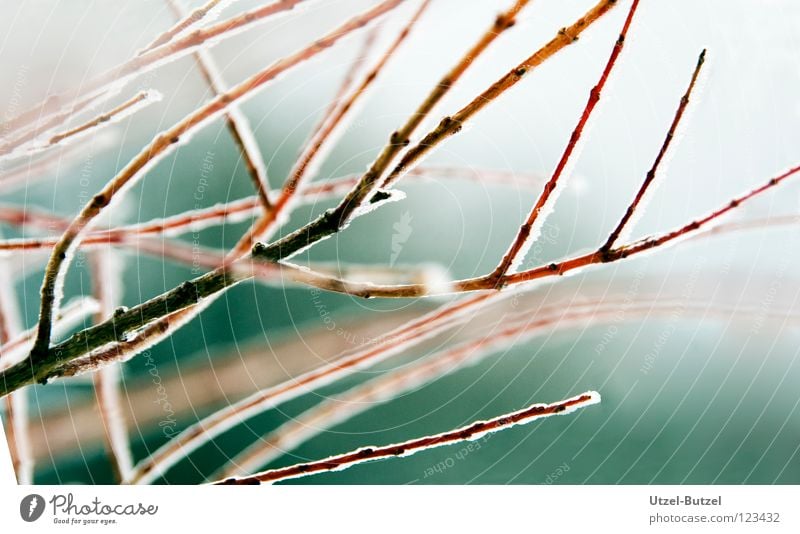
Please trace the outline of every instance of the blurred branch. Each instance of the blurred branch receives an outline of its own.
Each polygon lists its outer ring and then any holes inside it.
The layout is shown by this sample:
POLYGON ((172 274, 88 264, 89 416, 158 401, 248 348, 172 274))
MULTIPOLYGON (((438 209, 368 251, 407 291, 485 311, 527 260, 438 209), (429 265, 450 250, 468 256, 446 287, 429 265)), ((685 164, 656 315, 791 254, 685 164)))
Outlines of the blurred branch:
MULTIPOLYGON (((106 367, 93 375, 93 384, 105 436, 106 446, 116 480, 120 482, 128 477, 133 465, 126 424, 121 406, 121 398, 119 388, 121 368, 117 365, 106 367)), ((111 317, 121 299, 123 266, 119 258, 110 250, 98 250, 92 256, 93 292, 100 308, 95 315, 95 322, 99 323, 111 317)))
MULTIPOLYGON (((98 94, 107 88, 112 86, 117 92, 127 79, 177 59, 197 49, 204 44, 210 44, 236 34, 247 27, 267 20, 272 16, 292 9, 305 0, 281 0, 268 2, 259 7, 208 27, 196 30, 132 58, 124 63, 81 84, 80 95, 76 97, 67 92, 51 95, 43 102, 3 124, 5 131, 12 132, 28 128, 33 121, 37 123, 33 130, 37 135, 46 129, 38 124, 42 121, 53 122, 53 116, 62 118, 55 121, 57 123, 74 114, 78 109, 96 101, 98 94)), ((20 145, 15 141, 0 145, 0 156, 6 154, 20 145)))
MULTIPOLYGON (((33 478, 34 460, 30 443, 27 401, 27 389, 20 389, 7 396, 4 400, 5 409, 6 433, 10 456, 18 484, 32 484, 33 478)), ((7 347, 8 343, 19 336, 22 329, 20 315, 12 280, 8 273, 6 262, 0 259, 0 362, 5 366, 5 360, 9 358, 7 347)))

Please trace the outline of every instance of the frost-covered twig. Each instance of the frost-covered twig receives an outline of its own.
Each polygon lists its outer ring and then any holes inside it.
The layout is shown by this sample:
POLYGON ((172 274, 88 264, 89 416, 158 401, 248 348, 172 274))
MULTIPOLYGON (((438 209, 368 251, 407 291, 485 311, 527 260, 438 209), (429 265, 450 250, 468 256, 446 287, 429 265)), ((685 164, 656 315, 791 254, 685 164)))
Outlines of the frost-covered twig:
POLYGON ((408 456, 419 452, 464 441, 478 439, 482 436, 553 415, 570 413, 578 409, 600 402, 600 395, 596 392, 590 391, 578 396, 551 404, 535 404, 521 410, 488 420, 475 422, 467 426, 439 434, 418 438, 392 445, 377 447, 365 447, 343 454, 329 457, 325 459, 262 472, 251 476, 225 479, 217 483, 241 485, 269 483, 312 475, 317 473, 339 471, 365 462, 387 458, 408 456))
POLYGON ((526 219, 522 225, 508 250, 491 275, 499 280, 510 270, 515 270, 519 262, 524 259, 526 247, 537 239, 540 232, 541 222, 547 214, 545 209, 553 196, 553 203, 557 197, 556 190, 576 148, 586 125, 602 95, 603 90, 623 48, 627 34, 639 3, 638 0, 633 0, 622 29, 596 85, 590 90, 588 100, 550 179, 546 184, 526 219))
MULTIPOLYGON (((84 107, 95 102, 98 94, 113 86, 114 90, 106 93, 118 91, 129 78, 155 68, 192 52, 202 46, 233 36, 249 26, 266 21, 271 17, 293 9, 297 5, 307 0, 280 0, 267 2, 261 6, 210 26, 193 31, 182 37, 175 39, 135 57, 116 67, 82 83, 80 90, 80 96, 76 97, 69 91, 49 96, 46 100, 5 123, 4 130, 11 132, 22 130, 29 127, 31 123, 44 121, 57 123, 74 114, 79 106, 84 107)), ((19 146, 19 141, 0 145, 0 155, 7 153, 19 146)), ((43 129, 37 124, 33 130, 40 133, 43 129)))
POLYGON ((188 137, 203 125, 224 111, 233 103, 247 96, 251 96, 254 91, 287 70, 307 60, 332 46, 341 38, 367 25, 397 6, 403 0, 385 0, 372 8, 347 20, 340 27, 301 50, 290 55, 250 77, 236 86, 190 114, 171 128, 160 134, 99 192, 85 206, 63 234, 54 248, 47 264, 41 290, 41 301, 37 337, 30 359, 34 365, 46 360, 49 354, 53 312, 60 300, 65 271, 82 236, 92 222, 112 200, 118 192, 128 187, 166 155, 172 151, 182 137, 188 137))
MULTIPOLYGON (((172 40, 177 36, 184 32, 204 19, 208 20, 224 8, 231 4, 235 0, 209 0, 203 5, 195 9, 190 13, 187 14, 182 12, 179 15, 179 20, 167 30, 163 32, 141 51, 139 55, 143 54, 164 44, 172 40)), ((171 1, 171 7, 176 4, 171 1)))
POLYGON ((611 233, 601 250, 611 250, 631 220, 656 176, 658 169, 671 145, 681 120, 684 115, 702 67, 705 61, 706 50, 702 50, 688 87, 680 102, 666 136, 658 153, 639 190, 620 221, 611 233))
POLYGON ((149 105, 161 99, 161 94, 152 90, 138 92, 136 95, 115 107, 92 118, 75 127, 55 133, 41 144, 35 143, 26 150, 26 154, 36 153, 70 141, 74 141, 89 133, 95 132, 102 127, 116 123, 149 105))
POLYGON ((583 32, 616 5, 617 0, 601 0, 571 25, 560 29, 551 40, 500 78, 488 88, 453 115, 445 117, 438 126, 427 134, 413 147, 409 149, 392 171, 381 183, 381 188, 386 188, 399 178, 414 164, 441 142, 447 138, 460 132, 464 124, 480 111, 518 83, 525 76, 563 49, 576 41, 583 32))
POLYGON ((229 254, 230 259, 238 258, 249 252, 255 241, 268 237, 268 232, 282 217, 282 213, 289 210, 298 190, 304 188, 306 182, 313 178, 317 168, 326 151, 326 147, 331 147, 335 140, 337 132, 341 131, 346 124, 347 118, 351 116, 355 105, 377 78, 388 62, 408 36, 416 23, 430 4, 430 0, 422 0, 421 4, 395 39, 373 67, 365 75, 357 86, 333 111, 311 138, 294 164, 273 209, 268 211, 252 225, 229 254))
MULTIPOLYGON (((361 208, 375 190, 389 165, 406 145, 411 135, 423 119, 454 82, 453 75, 460 76, 474 59, 473 50, 439 84, 405 125, 391 135, 390 141, 358 183, 335 208, 328 211, 296 231, 269 245, 257 244, 253 251, 254 255, 270 261, 285 259, 319 241, 339 232, 361 208)), ((381 188, 386 188, 406 169, 445 138, 458 132, 466 121, 517 83, 529 71, 544 62, 573 41, 587 28, 615 5, 615 0, 603 0, 569 27, 563 29, 547 44, 501 78, 452 117, 446 117, 439 126, 406 152, 390 175, 381 184, 381 188)), ((515 19, 500 16, 492 28, 477 45, 479 52, 515 19)), ((527 2, 517 2, 514 7, 521 6, 527 2)))

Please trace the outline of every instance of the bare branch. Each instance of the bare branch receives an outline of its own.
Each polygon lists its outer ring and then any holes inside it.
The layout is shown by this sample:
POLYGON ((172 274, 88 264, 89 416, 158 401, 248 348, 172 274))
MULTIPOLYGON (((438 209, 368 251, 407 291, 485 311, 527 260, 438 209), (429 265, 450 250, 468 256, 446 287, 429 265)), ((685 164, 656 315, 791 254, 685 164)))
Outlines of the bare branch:
POLYGON ((423 0, 411 18, 375 65, 369 71, 358 85, 342 103, 336 107, 331 115, 314 134, 293 166, 273 209, 267 212, 253 224, 229 254, 230 259, 239 258, 249 251, 256 240, 263 238, 273 225, 282 218, 282 213, 288 209, 297 191, 305 186, 305 182, 312 178, 316 171, 315 163, 319 161, 324 154, 324 148, 332 145, 336 131, 341 131, 346 119, 358 101, 377 78, 385 66, 407 37, 430 3, 430 0, 423 0))
MULTIPOLYGON (((268 192, 269 185, 265 163, 254 134, 247 118, 236 106, 230 106, 225 113, 225 120, 232 138, 238 149, 264 210, 268 213, 272 208, 268 192)), ((218 68, 209 51, 205 50, 198 50, 193 54, 202 76, 211 90, 214 97, 226 92, 228 88, 218 68)), ((179 19, 184 22, 190 20, 197 10, 188 17, 178 0, 166 0, 170 7, 179 19)), ((207 5, 200 9, 200 17, 204 16, 212 6, 207 5)), ((216 4, 220 0, 212 0, 209 4, 216 4)))
MULTIPOLYGON (((167 30, 161 34, 142 50, 139 55, 143 54, 173 40, 177 36, 197 24, 205 18, 209 18, 231 4, 235 0, 210 0, 202 6, 194 10, 188 14, 181 12, 179 16, 179 20, 167 30)), ((170 2, 172 8, 177 4, 170 2)))
MULTIPOLYGON (((127 426, 121 406, 119 384, 121 369, 117 366, 110 366, 93 375, 93 383, 101 420, 104 430, 107 451, 116 478, 119 483, 128 477, 133 465, 127 432, 127 426)), ((95 315, 95 322, 99 323, 111 317, 121 300, 122 286, 121 280, 123 265, 118 257, 110 250, 95 251, 91 258, 93 273, 92 283, 93 292, 101 307, 95 315)))
POLYGON ((688 87, 680 102, 665 139, 654 162, 634 199, 627 209, 623 217, 609 236, 606 242, 600 250, 611 250, 638 208, 648 189, 654 181, 657 171, 667 152, 675 135, 677 129, 688 105, 702 67, 705 61, 706 50, 702 50, 688 87))
POLYGON ((392 133, 387 144, 355 187, 342 200, 336 208, 327 211, 321 216, 280 240, 265 246, 257 243, 255 247, 258 256, 275 261, 286 258, 339 231, 346 225, 350 218, 361 206, 378 183, 386 170, 409 142, 410 137, 439 101, 445 96, 478 56, 486 50, 497 37, 514 24, 518 12, 527 4, 529 0, 517 0, 509 10, 497 17, 494 23, 431 91, 419 107, 398 130, 392 133))
POLYGON ((343 454, 316 461, 262 472, 251 476, 238 478, 229 478, 217 483, 242 485, 268 483, 307 476, 322 472, 339 471, 364 462, 387 458, 409 456, 421 451, 465 441, 477 439, 482 436, 553 415, 559 414, 564 415, 584 407, 600 402, 600 395, 592 390, 579 396, 548 405, 536 404, 522 410, 484 421, 479 421, 467 426, 447 432, 415 439, 392 445, 377 447, 367 447, 343 454))
POLYGON ((533 208, 519 230, 509 249, 491 275, 499 280, 510 270, 515 270, 519 262, 524 259, 526 251, 526 245, 531 244, 537 239, 541 229, 540 217, 554 194, 561 178, 580 139, 586 125, 602 95, 602 91, 609 77, 624 46, 626 36, 638 6, 638 0, 634 0, 631 6, 621 31, 597 83, 590 91, 588 100, 573 131, 562 155, 550 179, 545 185, 533 208))
MULTIPOLYGON (((259 7, 208 27, 193 31, 183 37, 171 40, 163 45, 130 59, 126 62, 87 81, 81 85, 81 96, 76 97, 67 92, 50 96, 40 104, 10 120, 4 126, 6 131, 15 131, 23 129, 35 121, 39 122, 46 119, 48 123, 53 122, 53 115, 62 117, 55 124, 74 114, 79 106, 84 107, 91 103, 95 103, 99 94, 113 85, 113 92, 118 91, 127 80, 134 75, 142 73, 179 58, 195 50, 199 47, 235 35, 249 26, 266 21, 271 17, 289 11, 305 0, 279 0, 269 2, 259 7)), ((0 146, 0 155, 6 154, 18 146, 19 142, 13 141, 0 146)), ((33 131, 41 132, 43 128, 36 126, 33 131)))
POLYGON ((174 149, 182 137, 187 138, 197 129, 225 110, 233 103, 251 94, 278 75, 334 45, 341 38, 371 22, 397 6, 403 0, 385 0, 374 7, 350 19, 332 32, 316 41, 311 45, 281 60, 252 76, 229 91, 220 95, 183 119, 176 125, 159 135, 97 194, 92 199, 72 222, 54 248, 47 265, 41 291, 41 302, 37 337, 31 356, 32 362, 38 363, 48 357, 53 311, 60 299, 65 271, 82 236, 91 223, 114 198, 116 193, 128 187, 145 172, 174 149))

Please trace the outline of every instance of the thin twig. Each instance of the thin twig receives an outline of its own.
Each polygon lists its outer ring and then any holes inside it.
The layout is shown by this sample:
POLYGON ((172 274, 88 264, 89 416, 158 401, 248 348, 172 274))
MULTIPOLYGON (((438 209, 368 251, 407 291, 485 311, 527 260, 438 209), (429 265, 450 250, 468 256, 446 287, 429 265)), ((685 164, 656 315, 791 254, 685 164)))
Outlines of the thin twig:
POLYGON ((335 110, 309 141, 293 166, 273 209, 267 212, 254 223, 231 251, 227 258, 233 259, 238 258, 249 252, 256 240, 264 238, 272 226, 281 219, 283 213, 289 209, 292 199, 296 196, 296 192, 304 187, 306 182, 315 175, 317 164, 325 152, 325 147, 330 147, 335 139, 335 132, 342 130, 356 103, 373 83, 400 46, 404 42, 419 19, 430 4, 430 0, 423 0, 410 19, 378 61, 366 74, 358 85, 350 94, 335 110))
POLYGON ((91 109, 98 105, 106 98, 110 98, 116 92, 108 91, 104 94, 93 94, 79 100, 51 115, 40 117, 31 114, 31 119, 36 118, 37 122, 33 125, 26 128, 15 129, 9 124, 3 129, 7 132, 17 132, 17 136, 3 142, 0 146, 0 161, 17 156, 16 150, 20 147, 54 129, 61 126, 70 119, 82 111, 91 109))
MULTIPOLYGON (((268 245, 256 244, 253 251, 254 255, 270 261, 277 261, 288 258, 317 242, 340 231, 358 211, 375 189, 392 160, 407 143, 410 136, 425 116, 418 111, 406 124, 391 135, 390 141, 358 184, 337 206, 301 228, 279 240, 268 245)), ((406 169, 442 140, 460 131, 463 123, 522 79, 525 74, 571 43, 587 28, 615 5, 615 0, 603 0, 569 27, 561 30, 554 39, 506 74, 452 117, 446 117, 437 128, 423 138, 417 145, 406 152, 390 175, 381 183, 381 188, 385 188, 406 169)), ((420 108, 425 114, 453 83, 452 78, 446 77, 428 97, 420 108)), ((484 39, 493 40, 501 29, 506 28, 512 20, 501 16, 484 39)), ((450 73, 459 75, 464 72, 459 67, 466 68, 475 57, 469 55, 450 73)), ((526 2, 516 2, 515 7, 522 5, 526 2)))
MULTIPOLYGON (((139 56, 162 45, 172 40, 177 36, 191 27, 197 24, 203 19, 213 12, 218 12, 232 3, 234 0, 210 0, 202 6, 187 14, 182 11, 177 22, 167 30, 163 32, 139 53, 139 56)), ((171 3, 171 7, 176 4, 171 3)))
POLYGON ((35 145, 29 148, 26 153, 33 153, 51 148, 62 143, 66 140, 73 140, 107 125, 113 124, 125 118, 151 104, 161 99, 161 94, 153 90, 146 90, 138 93, 133 97, 112 109, 94 117, 75 127, 54 134, 41 145, 35 145))
POLYGON ((373 8, 351 18, 335 30, 312 44, 264 69, 190 114, 173 127, 159 135, 98 193, 84 207, 70 225, 54 248, 47 265, 42 285, 37 339, 31 354, 31 361, 37 363, 47 358, 50 344, 53 311, 60 299, 65 271, 83 234, 93 221, 112 200, 116 193, 128 187, 145 172, 174 149, 182 137, 187 137, 226 109, 234 102, 251 95, 257 89, 287 70, 307 60, 334 45, 338 40, 352 32, 361 28, 396 7, 403 0, 385 0, 373 8))
MULTIPOLYGON (((23 129, 34 121, 40 121, 46 118, 51 123, 53 114, 63 117, 68 117, 74 114, 79 104, 84 106, 95 101, 98 94, 111 85, 117 91, 133 75, 140 74, 190 53, 202 46, 237 34, 249 26, 267 21, 271 17, 288 11, 306 0, 280 0, 268 2, 259 7, 208 27, 192 31, 187 35, 170 41, 145 53, 134 57, 122 64, 82 84, 81 89, 82 99, 78 101, 67 92, 49 96, 45 101, 5 123, 4 127, 6 131, 17 131, 23 129)), ((0 145, 0 156, 7 153, 19 146, 19 142, 15 141, 0 145)), ((34 131, 41 132, 41 128, 37 127, 34 131)))
MULTIPOLYGON (((273 208, 268 193, 269 185, 265 163, 252 129, 246 117, 237 106, 232 105, 225 111, 225 121, 232 138, 235 143, 256 191, 258 197, 265 212, 269 212, 273 208)), ((198 50, 193 54, 200 73, 211 90, 214 97, 226 92, 228 88, 216 63, 208 50, 198 50)), ((167 0, 168 5, 179 19, 188 20, 192 15, 187 16, 179 0, 167 0)), ((207 9, 200 15, 205 16, 207 9)))
POLYGON ((491 275, 499 280, 510 270, 515 270, 519 262, 523 260, 526 253, 526 245, 532 244, 538 237, 541 230, 541 222, 545 217, 540 218, 552 197, 560 184, 560 180, 577 146, 586 125, 602 95, 602 92, 624 46, 625 39, 638 6, 638 0, 633 0, 622 29, 596 85, 590 90, 588 100, 572 133, 561 157, 549 181, 547 182, 525 221, 521 226, 514 240, 506 253, 491 275))
POLYGON ((666 136, 658 153, 639 190, 620 221, 611 233, 601 250, 611 250, 630 221, 655 178, 660 165, 671 145, 678 127, 688 105, 702 67, 705 61, 706 52, 705 48, 700 54, 688 87, 680 102, 666 136))
POLYGON ((406 348, 415 345, 456 324, 467 319, 467 314, 500 294, 494 293, 484 293, 452 303, 401 326, 369 346, 337 359, 331 363, 303 374, 289 381, 258 392, 207 417, 191 426, 137 465, 129 483, 150 483, 185 455, 246 419, 310 390, 331 383, 355 370, 376 364, 406 348))
POLYGON ((549 405, 536 404, 522 410, 484 421, 475 422, 467 426, 443 433, 410 440, 397 444, 379 447, 364 447, 354 451, 320 460, 262 472, 248 477, 224 479, 217 483, 242 485, 268 483, 307 476, 317 473, 339 471, 365 462, 387 458, 409 456, 419 452, 464 441, 477 439, 482 436, 553 415, 564 415, 584 407, 601 402, 598 392, 589 391, 581 395, 549 405))
POLYGON ((444 118, 438 125, 404 155, 389 175, 383 180, 381 187, 386 188, 399 178, 410 167, 441 142, 461 131, 465 123, 481 110, 517 84, 528 74, 567 46, 577 41, 583 32, 616 5, 617 0, 602 0, 569 26, 559 30, 555 37, 504 75, 455 114, 444 118))
MULTIPOLYGON (((127 432, 127 426, 121 406, 119 383, 121 370, 119 365, 106 367, 93 375, 93 383, 101 420, 103 426, 107 450, 114 474, 119 483, 127 478, 133 466, 133 462, 127 432)), ((99 250, 92 255, 91 260, 93 271, 93 292, 101 307, 95 315, 95 323, 99 323, 113 316, 121 297, 122 288, 121 279, 123 265, 111 250, 99 250)))

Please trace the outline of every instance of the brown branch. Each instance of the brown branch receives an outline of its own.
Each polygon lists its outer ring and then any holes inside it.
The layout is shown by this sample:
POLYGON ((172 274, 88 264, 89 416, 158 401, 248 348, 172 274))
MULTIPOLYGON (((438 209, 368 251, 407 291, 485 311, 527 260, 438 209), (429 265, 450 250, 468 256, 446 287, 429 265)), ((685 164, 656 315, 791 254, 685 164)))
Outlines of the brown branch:
MULTIPOLYGON (((67 303, 62 309, 56 318, 55 328, 56 332, 63 331, 69 331, 99 310, 99 304, 95 299, 88 297, 81 297, 67 303)), ((36 330, 34 328, 22 332, 0 347, 3 356, 0 360, 0 373, 21 363, 32 346, 36 330)))
POLYGON ((133 97, 108 111, 96 116, 77 126, 61 132, 56 133, 49 138, 44 144, 31 147, 30 152, 34 152, 50 148, 77 136, 85 134, 90 131, 95 130, 102 126, 111 124, 124 118, 141 109, 148 104, 159 101, 161 97, 160 93, 150 90, 139 92, 133 97))
MULTIPOLYGON (((176 236, 191 231, 196 232, 219 224, 242 222, 258 214, 261 210, 258 196, 252 196, 205 208, 186 211, 176 215, 105 230, 88 232, 82 243, 117 243, 133 236, 148 236, 155 235, 167 237, 176 236)), ((487 185, 512 186, 532 189, 543 183, 542 176, 502 170, 452 167, 416 167, 409 172, 408 178, 423 181, 442 179, 460 179, 473 181, 487 185)), ((63 231, 68 227, 69 221, 46 211, 28 207, 22 208, 9 204, 0 204, 0 221, 17 226, 28 226, 49 231, 63 231)), ((361 175, 350 175, 345 177, 309 184, 298 194, 297 201, 306 204, 313 204, 340 197, 350 190, 358 181, 361 175)), ((0 242, 0 250, 14 250, 55 246, 55 238, 11 239, 0 242)), ((277 196, 281 191, 271 191, 271 196, 277 196)))
POLYGON ((536 404, 522 410, 484 421, 475 422, 467 426, 447 432, 415 439, 387 446, 361 448, 354 451, 320 460, 262 472, 248 477, 230 478, 217 482, 221 484, 233 484, 240 485, 269 483, 311 475, 316 473, 342 470, 364 462, 387 458, 409 456, 419 452, 464 441, 477 439, 482 436, 553 415, 570 413, 578 409, 600 402, 600 395, 592 390, 579 396, 548 405, 536 404))
POLYGON ((622 218, 614 229, 601 249, 607 251, 611 250, 636 211, 654 180, 659 167, 669 149, 678 127, 688 105, 692 93, 705 60, 706 50, 704 49, 700 54, 688 87, 679 104, 669 129, 655 160, 634 199, 628 207, 622 218))
POLYGON ((602 95, 602 91, 611 73, 624 46, 625 39, 638 6, 638 0, 633 0, 621 31, 597 83, 590 91, 588 100, 572 133, 561 157, 550 179, 545 185, 534 206, 525 221, 521 226, 514 240, 506 253, 491 275, 499 280, 510 270, 515 270, 518 262, 524 259, 526 245, 536 240, 540 231, 540 225, 536 226, 540 216, 553 195, 582 135, 584 129, 602 95))
POLYGON ((558 31, 557 35, 542 47, 509 71, 477 97, 452 116, 445 117, 438 125, 413 147, 409 149, 389 175, 383 181, 380 187, 385 188, 401 177, 404 172, 442 141, 460 132, 464 124, 477 113, 519 82, 528 74, 558 52, 579 39, 579 35, 616 5, 617 0, 602 0, 570 26, 558 31))
POLYGON ((400 128, 391 134, 390 138, 370 167, 357 184, 334 209, 326 211, 323 215, 287 236, 267 246, 256 243, 253 254, 275 261, 288 257, 320 240, 337 232, 343 228, 354 213, 360 208, 395 158, 408 143, 411 135, 480 54, 484 52, 497 37, 514 24, 518 13, 530 0, 516 0, 513 6, 506 12, 498 16, 491 28, 487 30, 447 74, 436 85, 417 109, 400 128))
POLYGON ((403 0, 386 0, 361 14, 354 16, 332 32, 305 48, 279 61, 247 79, 227 92, 222 94, 186 117, 173 127, 159 135, 97 194, 92 199, 72 222, 54 248, 47 265, 41 291, 41 301, 37 339, 31 354, 32 363, 37 364, 47 358, 49 350, 52 324, 52 314, 59 301, 65 269, 85 230, 111 201, 117 192, 127 187, 174 148, 183 136, 187 136, 241 98, 248 95, 278 75, 334 45, 341 38, 371 22, 397 6, 403 0))
POLYGON ((248 253, 256 240, 263 238, 273 225, 280 220, 282 213, 287 210, 296 194, 314 174, 312 170, 314 163, 319 160, 324 153, 323 149, 333 143, 334 133, 342 128, 358 100, 363 96, 410 33, 412 29, 430 4, 430 0, 423 0, 419 7, 375 65, 371 68, 358 85, 313 135, 292 168, 273 209, 267 212, 249 228, 229 254, 228 259, 238 258, 248 253))
MULTIPOLYGON (((230 106, 225 113, 225 121, 231 136, 238 150, 253 184, 264 211, 269 212, 272 208, 268 192, 269 186, 265 163, 248 120, 236 106, 230 106)), ((218 68, 209 51, 205 50, 198 50, 193 54, 197 66, 203 78, 215 97, 226 92, 228 88, 218 68)), ((193 14, 188 16, 177 0, 166 0, 176 17, 187 22, 193 14)), ((202 18, 211 6, 207 5, 200 9, 202 18)), ((220 0, 212 0, 209 4, 216 4, 220 0)))
MULTIPOLYGON (((0 144, 0 161, 18 156, 17 149, 47 132, 57 128, 82 111, 91 109, 100 103, 103 99, 111 97, 114 91, 109 91, 104 94, 93 94, 75 102, 56 113, 43 117, 37 117, 38 122, 27 128, 22 128, 17 136, 0 144)), ((16 131, 9 125, 4 129, 10 133, 16 131)))
MULTIPOLYGON (((187 15, 182 8, 178 16, 179 20, 167 30, 161 34, 142 50, 139 55, 143 54, 173 40, 178 35, 198 23, 209 14, 213 10, 218 11, 230 4, 233 0, 210 0, 187 15)), ((175 11, 176 4, 170 1, 170 7, 175 11)))

